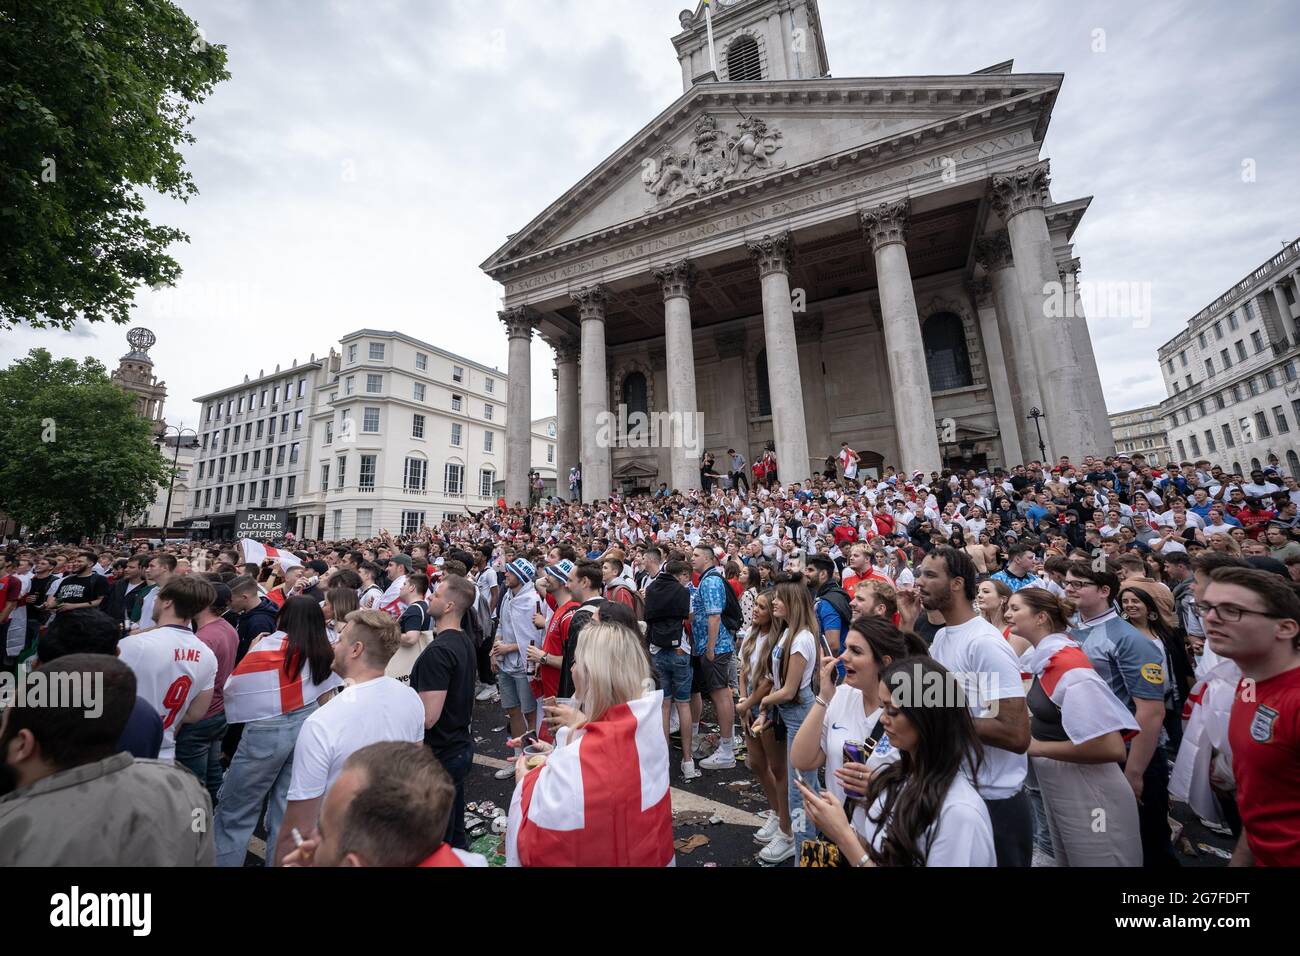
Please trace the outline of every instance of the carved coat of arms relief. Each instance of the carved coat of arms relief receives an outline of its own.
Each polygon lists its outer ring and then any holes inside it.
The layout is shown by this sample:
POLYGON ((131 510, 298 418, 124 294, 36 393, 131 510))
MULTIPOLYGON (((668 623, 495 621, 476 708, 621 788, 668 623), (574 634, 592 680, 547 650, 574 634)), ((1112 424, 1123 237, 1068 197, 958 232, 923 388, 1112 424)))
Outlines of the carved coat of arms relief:
POLYGON ((666 150, 656 158, 647 158, 643 163, 643 182, 652 199, 652 210, 702 196, 740 182, 756 178, 785 167, 786 163, 774 161, 773 155, 781 149, 783 133, 757 117, 747 117, 738 123, 734 132, 726 133, 720 130, 717 118, 706 114, 696 123, 691 140, 684 151, 666 150))

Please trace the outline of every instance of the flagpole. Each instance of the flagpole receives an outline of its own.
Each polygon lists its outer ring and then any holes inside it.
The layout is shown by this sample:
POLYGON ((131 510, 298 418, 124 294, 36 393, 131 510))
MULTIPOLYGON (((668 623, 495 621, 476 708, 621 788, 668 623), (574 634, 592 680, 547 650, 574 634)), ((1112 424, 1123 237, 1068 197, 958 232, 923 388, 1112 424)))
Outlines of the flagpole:
POLYGON ((712 19, 712 4, 711 0, 705 0, 705 6, 707 33, 712 72, 718 77, 718 69, 716 57, 712 19))

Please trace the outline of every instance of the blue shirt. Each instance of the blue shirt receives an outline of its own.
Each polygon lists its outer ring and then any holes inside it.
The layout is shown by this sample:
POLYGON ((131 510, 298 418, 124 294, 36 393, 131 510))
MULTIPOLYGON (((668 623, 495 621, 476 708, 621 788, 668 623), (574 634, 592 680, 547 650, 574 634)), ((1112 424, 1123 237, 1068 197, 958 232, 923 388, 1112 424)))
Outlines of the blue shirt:
POLYGON ((708 650, 709 617, 718 616, 718 634, 714 647, 715 656, 734 652, 734 637, 722 622, 721 617, 726 605, 726 590, 729 586, 724 579, 720 570, 715 567, 704 574, 691 594, 691 613, 693 652, 695 656, 704 656, 708 650))
POLYGON ((1016 577, 1005 568, 991 575, 991 580, 1003 583, 1014 593, 1021 589, 1031 587, 1044 587, 1044 582, 1032 572, 1024 577, 1016 577))
POLYGON ((1026 516, 1032 527, 1037 528, 1039 520, 1047 516, 1049 512, 1046 508, 1036 505, 1027 509, 1026 516))
POLYGON ((1113 692, 1133 713, 1136 709, 1135 699, 1164 700, 1165 692, 1164 655, 1153 643, 1113 611, 1091 622, 1083 622, 1069 631, 1069 636, 1080 644, 1096 671, 1107 683, 1113 692))

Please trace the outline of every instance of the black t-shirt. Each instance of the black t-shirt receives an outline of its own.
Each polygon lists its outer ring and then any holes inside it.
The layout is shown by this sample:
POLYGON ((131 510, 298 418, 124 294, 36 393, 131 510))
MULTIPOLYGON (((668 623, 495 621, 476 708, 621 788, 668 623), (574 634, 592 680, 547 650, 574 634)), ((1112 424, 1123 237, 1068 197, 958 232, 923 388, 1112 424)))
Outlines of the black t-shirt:
POLYGON ((430 622, 425 601, 419 601, 408 606, 402 613, 399 623, 399 629, 402 634, 410 631, 426 631, 430 622))
POLYGON ((77 577, 67 577, 63 578, 56 593, 56 604, 85 604, 107 595, 110 587, 105 577, 93 572, 77 577))
POLYGON ((418 692, 446 690, 447 694, 438 723, 426 730, 424 740, 436 756, 454 756, 472 745, 471 724, 477 677, 476 649, 470 637, 463 630, 440 631, 416 660, 410 676, 410 686, 418 692))
POLYGON ((924 642, 928 646, 932 645, 934 640, 938 633, 945 625, 931 623, 925 614, 921 612, 916 621, 913 630, 924 642))

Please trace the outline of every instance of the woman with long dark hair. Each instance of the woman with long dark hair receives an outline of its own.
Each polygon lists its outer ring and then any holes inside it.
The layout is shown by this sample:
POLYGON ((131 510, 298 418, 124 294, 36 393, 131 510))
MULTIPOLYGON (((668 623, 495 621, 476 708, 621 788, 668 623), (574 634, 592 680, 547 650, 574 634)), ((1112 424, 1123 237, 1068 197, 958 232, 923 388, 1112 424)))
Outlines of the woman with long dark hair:
POLYGON ((882 701, 879 695, 881 673, 895 661, 912 656, 929 656, 925 643, 915 634, 900 631, 888 618, 860 616, 853 620, 845 636, 843 653, 837 657, 823 656, 820 665, 822 694, 815 700, 811 717, 802 724, 791 748, 792 766, 798 771, 813 772, 824 768, 827 789, 842 804, 860 834, 866 835, 863 798, 870 776, 881 765, 898 757, 884 730, 882 701), (835 688, 835 674, 838 663, 845 665, 844 683, 835 688), (851 810, 849 800, 857 804, 851 810))
POLYGON ((317 600, 300 596, 288 598, 278 614, 275 633, 258 637, 228 679, 223 692, 228 722, 245 724, 243 733, 220 792, 214 827, 217 866, 242 867, 264 802, 270 797, 266 815, 269 848, 276 846, 279 825, 284 813, 292 771, 294 749, 301 726, 317 708, 320 697, 341 685, 340 679, 331 672, 334 656, 327 634, 324 614, 317 600))
POLYGON ((912 657, 891 664, 882 674, 879 693, 885 730, 900 759, 880 766, 866 786, 865 839, 850 824, 839 802, 829 793, 818 794, 798 780, 804 802, 818 828, 839 847, 843 859, 856 866, 994 867, 996 860, 991 822, 983 800, 970 781, 976 778, 983 751, 957 677, 929 657, 912 657))
POLYGON ((1172 757, 1181 742, 1182 730, 1182 711, 1195 679, 1194 669, 1182 628, 1170 628, 1150 592, 1137 586, 1122 587, 1119 593, 1119 603, 1124 618, 1161 650, 1164 657, 1166 719, 1164 724, 1169 737, 1169 748, 1172 757))

